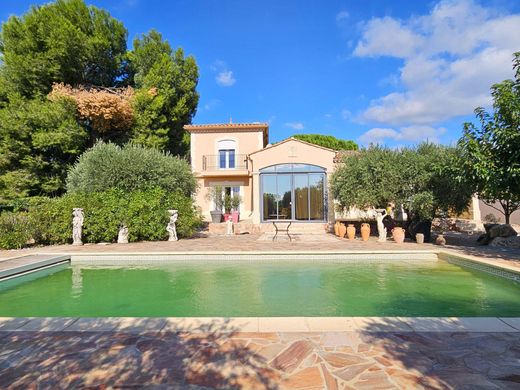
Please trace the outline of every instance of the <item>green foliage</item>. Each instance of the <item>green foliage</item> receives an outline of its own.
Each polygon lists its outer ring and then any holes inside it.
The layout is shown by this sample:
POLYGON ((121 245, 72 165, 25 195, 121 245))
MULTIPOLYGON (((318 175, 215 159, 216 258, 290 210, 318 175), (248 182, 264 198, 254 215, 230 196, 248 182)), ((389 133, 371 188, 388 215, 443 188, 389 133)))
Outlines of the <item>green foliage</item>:
POLYGON ((510 214, 520 208, 520 51, 515 56, 513 67, 515 71, 515 80, 506 80, 492 86, 493 108, 492 112, 486 112, 483 107, 476 108, 475 113, 480 123, 480 128, 471 123, 465 123, 463 135, 459 142, 459 146, 462 152, 465 170, 464 176, 470 178, 473 189, 478 193, 480 198, 490 203, 499 202, 502 206, 506 222, 509 223, 510 214))
POLYGON ((358 146, 355 142, 351 140, 347 140, 339 139, 333 136, 328 135, 314 134, 298 134, 293 136, 294 138, 317 145, 331 149, 339 151, 340 150, 358 150, 358 146))
POLYGON ((185 124, 190 123, 195 113, 199 98, 196 88, 198 81, 198 69, 195 60, 192 56, 185 57, 182 49, 172 50, 168 42, 163 40, 161 34, 153 30, 134 41, 133 45, 134 49, 129 54, 135 85, 137 89, 134 106, 136 124, 133 130, 132 138, 136 143, 169 151, 175 154, 185 155, 189 151, 188 144, 189 140, 183 128, 185 124))
POLYGON ((472 195, 471 189, 462 179, 459 171, 460 157, 454 148, 425 143, 413 148, 394 150, 379 146, 371 146, 353 155, 346 156, 341 165, 337 168, 332 177, 331 189, 334 196, 343 207, 357 207, 363 209, 374 207, 385 208, 388 203, 403 204, 411 213, 414 220, 430 220, 435 217, 451 211, 460 213, 465 210, 472 195))
POLYGON ((63 193, 65 173, 82 152, 93 145, 99 137, 121 143, 129 141, 181 155, 187 155, 189 139, 182 126, 191 122, 198 102, 196 87, 198 80, 198 68, 193 57, 184 55, 182 49, 173 50, 155 30, 136 40, 133 51, 127 51, 127 30, 121 22, 115 19, 106 11, 86 4, 83 0, 56 0, 45 5, 33 7, 20 17, 12 16, 2 24, 0 35, 0 207, 9 206, 14 199, 38 195, 55 196, 63 193), (86 88, 131 86, 135 89, 129 123, 111 128, 101 134, 92 125, 91 120, 79 116, 75 106, 68 100, 49 102, 44 97, 51 91, 53 83, 64 83, 74 88, 82 86, 86 88))
POLYGON ((19 249, 26 245, 26 244, 31 237, 31 233, 29 221, 27 213, 17 213, 5 212, 0 215, 0 249, 19 249))
POLYGON ((213 202, 215 209, 214 211, 222 211, 224 206, 223 199, 223 190, 222 186, 211 186, 206 196, 207 200, 213 201, 213 202))
POLYGON ((236 194, 232 196, 231 201, 231 206, 232 210, 234 210, 238 211, 242 200, 240 196, 237 194, 236 194))
POLYGON ((128 192, 154 187, 158 187, 170 192, 180 192, 186 195, 190 195, 196 190, 196 182, 190 167, 186 161, 155 149, 150 149, 137 145, 128 145, 121 147, 111 143, 104 143, 100 142, 84 153, 70 171, 67 180, 67 191, 74 193, 83 192, 87 193, 104 191, 113 188, 128 192))
POLYGON ((123 74, 126 47, 127 31, 122 23, 113 18, 105 11, 85 4, 83 0, 56 0, 55 2, 32 8, 21 17, 12 16, 3 24, 0 34, 0 49, 2 65, 0 71, 10 91, 18 92, 27 98, 49 93, 53 82, 62 82, 75 86, 79 84, 113 86, 123 74))
POLYGON ((52 102, 38 99, 26 100, 18 96, 12 95, 10 103, 4 108, 0 110, 0 203, 8 203, 17 198, 38 195, 56 195, 64 192, 66 171, 84 148, 88 137, 86 132, 77 122, 74 115, 75 109, 68 101, 52 102))
POLYGON ((177 230, 179 237, 190 237, 201 223, 201 217, 195 209, 191 198, 177 192, 170 192, 157 188, 152 188, 146 190, 127 193, 115 189, 103 192, 67 194, 59 198, 40 199, 29 206, 29 217, 34 228, 33 235, 37 243, 44 244, 57 244, 70 243, 72 239, 72 209, 77 206, 84 209, 85 219, 83 229, 83 241, 92 243, 116 241, 120 225, 125 224, 129 230, 129 241, 156 240, 162 240, 168 236, 166 226, 169 220, 168 209, 179 209, 179 217, 177 221, 177 230))

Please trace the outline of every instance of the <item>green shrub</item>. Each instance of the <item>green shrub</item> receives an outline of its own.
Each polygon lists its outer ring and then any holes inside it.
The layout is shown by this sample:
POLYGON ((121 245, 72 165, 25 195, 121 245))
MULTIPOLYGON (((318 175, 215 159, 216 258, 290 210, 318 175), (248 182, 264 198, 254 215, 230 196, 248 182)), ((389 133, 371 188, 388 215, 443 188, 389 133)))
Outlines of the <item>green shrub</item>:
POLYGON ((19 213, 5 212, 0 215, 0 248, 5 249, 15 249, 22 248, 31 238, 31 230, 27 213, 19 213))
POLYGON ((146 189, 152 187, 158 187, 170 192, 180 192, 186 195, 190 195, 196 190, 196 182, 190 167, 185 160, 157 150, 129 144, 123 147, 110 143, 100 142, 80 156, 79 160, 69 172, 67 178, 67 191, 71 193, 89 193, 105 191, 115 188, 127 192, 146 189))
POLYGON ((125 224, 129 230, 129 241, 133 242, 145 240, 164 240, 168 235, 166 227, 169 220, 168 209, 179 209, 179 217, 177 221, 177 228, 178 236, 182 238, 190 237, 201 223, 201 217, 194 207, 192 198, 177 192, 170 192, 157 188, 152 188, 146 190, 127 193, 114 189, 103 192, 86 194, 81 193, 73 194, 67 194, 60 198, 42 199, 30 207, 30 216, 35 232, 35 240, 42 244, 57 244, 70 243, 72 239, 72 208, 77 207, 83 208, 85 217, 83 229, 83 241, 88 243, 107 242, 113 242, 117 240, 118 232, 121 225, 125 224))

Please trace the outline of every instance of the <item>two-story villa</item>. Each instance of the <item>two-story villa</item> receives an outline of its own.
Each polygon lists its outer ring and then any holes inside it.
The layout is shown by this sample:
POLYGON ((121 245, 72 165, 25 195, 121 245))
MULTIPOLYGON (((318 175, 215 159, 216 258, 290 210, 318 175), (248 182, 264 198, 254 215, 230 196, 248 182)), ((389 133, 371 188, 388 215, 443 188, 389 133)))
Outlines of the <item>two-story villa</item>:
POLYGON ((207 195, 212 186, 222 186, 226 193, 232 195, 238 194, 242 200, 240 210, 241 220, 247 220, 256 225, 265 224, 278 220, 291 221, 301 223, 327 223, 334 218, 332 202, 328 195, 328 177, 334 169, 336 151, 291 138, 272 145, 268 143, 269 128, 267 123, 229 123, 223 124, 188 125, 184 127, 191 135, 191 165, 199 184, 196 202, 201 208, 205 219, 211 221, 210 211, 214 209, 213 201, 207 195))

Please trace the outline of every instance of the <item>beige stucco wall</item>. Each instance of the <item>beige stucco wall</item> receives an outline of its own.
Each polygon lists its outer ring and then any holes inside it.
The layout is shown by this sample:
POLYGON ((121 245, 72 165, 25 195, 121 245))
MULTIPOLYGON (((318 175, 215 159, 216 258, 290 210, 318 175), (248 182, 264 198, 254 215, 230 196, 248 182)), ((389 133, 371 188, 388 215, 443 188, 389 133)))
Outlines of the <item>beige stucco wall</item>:
POLYGON ((202 214, 206 221, 210 221, 211 217, 210 212, 212 208, 212 201, 208 198, 208 194, 210 187, 218 185, 223 186, 228 186, 232 187, 236 186, 240 186, 240 194, 242 201, 240 208, 241 219, 249 219, 252 211, 252 198, 251 177, 247 176, 218 176, 214 177, 202 177, 197 179, 199 187, 195 197, 196 204, 201 208, 202 214))
POLYGON ((193 132, 190 134, 191 142, 190 146, 191 162, 192 168, 194 172, 202 172, 203 155, 218 155, 218 142, 224 140, 234 140, 236 144, 235 154, 249 154, 255 151, 262 149, 263 145, 263 131, 244 131, 238 132, 224 131, 220 132, 213 132, 209 133, 205 132, 193 132))
MULTIPOLYGON (((334 170, 334 162, 335 152, 333 151, 314 146, 294 140, 287 141, 265 149, 250 156, 252 173, 253 203, 252 217, 253 223, 261 224, 260 207, 260 186, 259 173, 260 169, 277 164, 295 163, 316 165, 325 168, 327 175, 327 183, 329 186, 330 180, 330 175, 334 170)), ((331 221, 334 217, 334 207, 332 202, 332 198, 329 194, 328 214, 328 220, 331 221)))
MULTIPOLYGON (((479 203, 481 218, 484 219, 488 214, 492 214, 496 216, 501 223, 505 223, 505 219, 504 214, 480 200, 479 203)), ((520 210, 512 213, 510 217, 510 224, 520 224, 520 210)), ((501 205, 497 203, 493 205, 500 210, 502 210, 501 205)))

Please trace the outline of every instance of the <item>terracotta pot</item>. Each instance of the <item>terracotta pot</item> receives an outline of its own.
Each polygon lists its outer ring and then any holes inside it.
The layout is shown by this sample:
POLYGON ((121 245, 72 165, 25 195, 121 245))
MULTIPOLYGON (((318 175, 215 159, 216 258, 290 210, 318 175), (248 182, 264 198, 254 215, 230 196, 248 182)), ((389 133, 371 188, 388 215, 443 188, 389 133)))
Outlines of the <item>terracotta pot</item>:
POLYGON ((403 229, 399 227, 395 227, 392 231, 392 236, 395 242, 400 244, 404 242, 405 234, 404 230, 403 229))
POLYGON ((369 239, 370 233, 371 232, 370 225, 367 223, 362 223, 361 226, 361 237, 362 241, 366 241, 369 239))
POLYGON ((337 221, 336 222, 334 225, 334 232, 336 236, 339 236, 339 229, 340 223, 341 222, 337 221))
POLYGON ((422 233, 417 233, 416 236, 416 240, 417 244, 423 244, 424 242, 424 234, 422 233))
POLYGON ((347 229, 345 225, 346 224, 340 223, 338 230, 340 239, 341 238, 345 237, 346 231, 347 233, 347 229))
POLYGON ((356 231, 355 226, 353 224, 349 224, 346 230, 347 230, 347 235, 349 240, 351 240, 355 239, 356 231))

